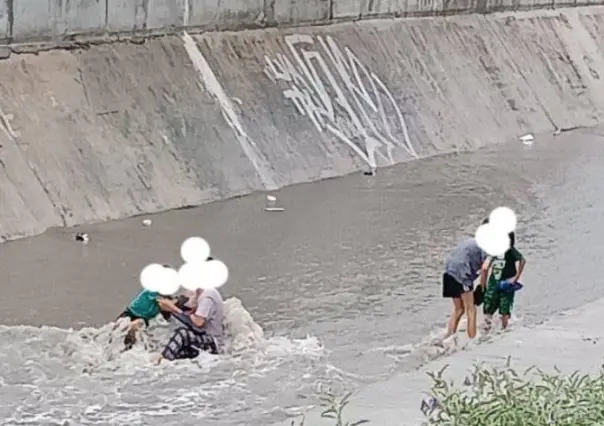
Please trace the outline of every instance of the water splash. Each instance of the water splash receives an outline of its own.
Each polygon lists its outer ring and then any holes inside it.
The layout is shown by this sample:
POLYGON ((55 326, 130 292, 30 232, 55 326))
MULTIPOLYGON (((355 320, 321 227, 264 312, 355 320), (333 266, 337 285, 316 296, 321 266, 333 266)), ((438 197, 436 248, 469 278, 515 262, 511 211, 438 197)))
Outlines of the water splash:
POLYGON ((324 349, 316 338, 294 339, 268 337, 239 300, 234 298, 225 301, 227 336, 226 354, 220 357, 204 354, 194 360, 188 360, 154 366, 152 362, 154 355, 162 349, 174 325, 161 318, 152 322, 132 350, 123 353, 123 338, 128 326, 127 322, 107 324, 101 327, 76 330, 47 327, 0 327, 3 349, 0 353, 0 416, 2 425, 35 424, 141 424, 159 422, 169 423, 187 419, 214 419, 220 424, 243 424, 274 410, 276 417, 298 412, 300 408, 291 403, 299 392, 314 388, 321 373, 317 368, 324 357, 324 349), (274 394, 266 393, 266 381, 283 383, 285 388, 276 389, 274 394))

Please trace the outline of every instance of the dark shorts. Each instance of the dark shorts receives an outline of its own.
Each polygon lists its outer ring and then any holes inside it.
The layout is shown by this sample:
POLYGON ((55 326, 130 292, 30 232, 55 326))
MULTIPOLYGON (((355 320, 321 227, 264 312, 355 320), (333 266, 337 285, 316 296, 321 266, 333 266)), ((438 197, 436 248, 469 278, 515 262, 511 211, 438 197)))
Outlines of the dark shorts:
POLYGON ((141 319, 145 322, 145 326, 149 326, 149 320, 138 316, 133 313, 128 309, 125 309, 123 313, 118 316, 118 319, 123 318, 128 318, 132 321, 133 321, 141 319))
POLYGON ((462 294, 473 290, 473 286, 468 288, 466 288, 453 277, 447 273, 443 273, 443 298, 460 298, 462 294))

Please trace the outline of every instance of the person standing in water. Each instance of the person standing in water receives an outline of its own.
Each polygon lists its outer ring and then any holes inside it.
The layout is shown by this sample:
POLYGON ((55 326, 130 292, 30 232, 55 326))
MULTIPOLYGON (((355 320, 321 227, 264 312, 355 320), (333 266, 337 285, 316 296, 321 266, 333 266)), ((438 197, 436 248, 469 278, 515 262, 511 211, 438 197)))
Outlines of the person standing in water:
MULTIPOLYGON (((461 242, 448 254, 445 260, 445 271, 443 275, 443 297, 453 299, 453 310, 448 325, 446 338, 456 333, 460 321, 465 312, 467 319, 467 333, 469 338, 474 338, 476 334, 476 308, 474 298, 474 282, 480 275, 480 285, 484 288, 486 284, 488 274, 487 253, 478 246, 475 238, 471 237, 461 242)), ((489 219, 485 219, 482 224, 487 224, 489 219)))
POLYGON ((514 302, 515 291, 511 287, 518 282, 526 265, 526 261, 523 256, 515 247, 515 235, 512 231, 509 235, 510 241, 510 248, 503 256, 497 257, 489 257, 487 260, 487 267, 491 271, 484 297, 484 305, 483 310, 486 317, 487 326, 490 328, 493 315, 498 311, 501 316, 502 328, 506 329, 508 326, 514 302), (500 287, 503 280, 505 283, 505 288, 500 287))

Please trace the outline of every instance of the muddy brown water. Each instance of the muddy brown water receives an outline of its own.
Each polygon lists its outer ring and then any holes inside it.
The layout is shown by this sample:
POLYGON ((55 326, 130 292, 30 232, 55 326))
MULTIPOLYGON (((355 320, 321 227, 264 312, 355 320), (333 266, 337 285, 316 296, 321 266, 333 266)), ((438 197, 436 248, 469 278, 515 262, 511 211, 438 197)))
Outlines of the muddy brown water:
POLYGON ((0 361, 3 386, 0 395, 7 419, 18 425, 16 414, 7 407, 21 404, 19 423, 48 424, 62 418, 77 424, 141 424, 160 417, 165 424, 180 424, 193 413, 206 412, 206 424, 227 425, 240 424, 259 425, 291 415, 306 404, 319 380, 336 380, 358 386, 413 367, 424 360, 413 357, 414 344, 444 326, 450 305, 440 297, 440 279, 443 255, 462 237, 472 233, 485 215, 497 205, 508 205, 519 213, 517 246, 529 259, 515 313, 523 323, 534 323, 604 295, 600 278, 604 244, 601 237, 604 217, 604 166, 604 134, 598 129, 586 129, 557 136, 539 135, 531 147, 516 141, 478 152, 438 156, 380 170, 376 177, 357 175, 285 188, 274 193, 285 212, 265 212, 265 194, 257 194, 189 209, 148 216, 153 222, 149 228, 141 224, 143 217, 70 229, 56 229, 35 237, 0 245, 3 297, 0 361), (182 390, 182 370, 150 370, 148 382, 137 381, 148 366, 142 361, 135 367, 90 375, 85 379, 56 365, 65 363, 65 353, 51 348, 79 335, 68 328, 99 327, 112 321, 139 288, 138 272, 149 261, 180 265, 179 246, 186 236, 201 235, 211 243, 213 255, 227 262, 232 276, 222 293, 239 298, 273 343, 265 348, 263 361, 251 362, 256 356, 211 365, 213 381, 200 380, 198 393, 206 392, 203 403, 187 405, 165 396, 134 397, 143 383, 182 390), (104 405, 85 395, 99 391, 102 382, 128 381, 118 393, 109 385, 104 405), (67 382, 75 384, 51 400, 40 392, 55 391, 67 382), (86 246, 74 241, 75 232, 87 232, 92 240, 86 246), (131 416, 134 408, 145 414, 147 420, 131 416), (158 403, 161 399, 173 401, 169 409, 158 403))

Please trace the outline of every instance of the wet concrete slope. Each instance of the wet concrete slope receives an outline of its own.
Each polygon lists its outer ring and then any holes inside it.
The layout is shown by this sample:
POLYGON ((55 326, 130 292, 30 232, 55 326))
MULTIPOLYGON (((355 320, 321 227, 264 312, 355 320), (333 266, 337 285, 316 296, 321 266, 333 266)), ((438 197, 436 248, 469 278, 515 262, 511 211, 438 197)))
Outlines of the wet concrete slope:
POLYGON ((50 227, 98 221, 192 205, 245 193, 346 174, 358 170, 384 166, 424 156, 493 144, 527 133, 598 124, 603 119, 604 95, 604 7, 594 7, 517 13, 371 21, 315 27, 165 36, 144 41, 93 45, 85 49, 59 50, 29 54, 14 54, 0 63, 0 239, 12 239, 41 232, 50 227))

